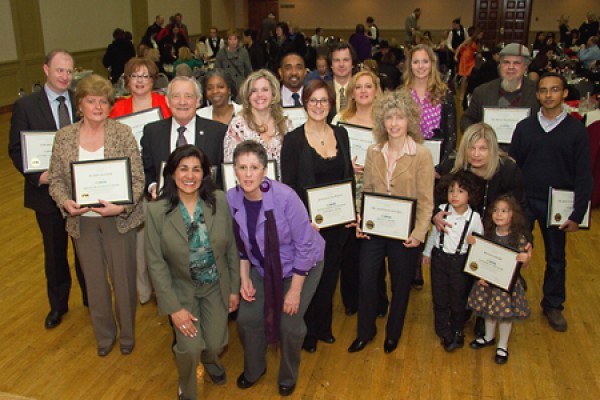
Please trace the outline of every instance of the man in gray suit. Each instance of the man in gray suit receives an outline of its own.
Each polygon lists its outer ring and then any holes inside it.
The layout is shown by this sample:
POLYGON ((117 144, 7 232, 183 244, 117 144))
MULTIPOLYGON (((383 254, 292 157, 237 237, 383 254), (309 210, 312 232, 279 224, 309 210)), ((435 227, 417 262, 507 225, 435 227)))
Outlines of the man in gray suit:
MULTIPOLYGON (((20 135, 21 131, 55 131, 77 120, 73 94, 69 89, 73 76, 73 58, 66 50, 57 49, 49 52, 43 67, 47 80, 42 90, 20 99, 14 104, 11 122, 9 145, 9 154, 15 166, 24 176, 24 206, 35 211, 37 221, 43 239, 45 262, 45 271, 50 309, 45 321, 45 327, 50 330, 61 323, 62 317, 68 310, 68 300, 72 281, 67 256, 68 242, 64 219, 48 192, 48 171, 24 174, 24 169, 20 135)), ((75 269, 82 292, 83 302, 87 307, 87 296, 84 278, 77 259, 75 269)))
POLYGON ((173 150, 183 144, 193 144, 200 148, 207 156, 216 175, 217 186, 221 187, 221 164, 223 160, 223 141, 227 127, 223 124, 196 116, 196 110, 201 101, 201 93, 199 84, 194 78, 181 76, 173 79, 169 84, 167 91, 167 101, 172 113, 172 117, 167 119, 151 123, 145 126, 143 136, 141 140, 142 150, 142 156, 146 181, 146 189, 153 199, 157 198, 157 186, 161 170, 162 163, 166 161, 173 150))
POLYGON ((525 76, 530 60, 530 54, 527 48, 517 43, 510 43, 500 51, 500 78, 494 80, 480 86, 475 89, 468 108, 463 114, 461 120, 461 128, 463 132, 471 125, 483 121, 483 107, 511 107, 530 108, 530 115, 534 115, 539 109, 539 103, 536 96, 536 84, 525 76))

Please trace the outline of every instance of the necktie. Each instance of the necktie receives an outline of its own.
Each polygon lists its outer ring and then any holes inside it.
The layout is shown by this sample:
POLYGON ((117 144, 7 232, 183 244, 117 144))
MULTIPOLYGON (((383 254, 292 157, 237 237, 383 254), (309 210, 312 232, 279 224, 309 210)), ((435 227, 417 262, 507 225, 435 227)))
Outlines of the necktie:
POLYGON ((339 93, 340 93, 339 100, 340 101, 339 108, 340 111, 346 108, 347 103, 347 99, 345 94, 345 90, 344 88, 340 88, 339 93))
POLYGON ((186 132, 186 127, 182 126, 178 127, 180 128, 177 128, 178 133, 178 137, 176 142, 176 146, 177 148, 188 144, 186 139, 184 135, 185 130, 186 132))
POLYGON ((58 112, 59 125, 59 129, 69 125, 71 124, 71 120, 69 114, 65 101, 66 100, 64 96, 58 96, 57 99, 59 101, 58 112))
POLYGON ((294 107, 301 107, 302 105, 299 99, 299 97, 300 97, 298 93, 294 93, 293 92, 292 97, 294 101, 294 107))

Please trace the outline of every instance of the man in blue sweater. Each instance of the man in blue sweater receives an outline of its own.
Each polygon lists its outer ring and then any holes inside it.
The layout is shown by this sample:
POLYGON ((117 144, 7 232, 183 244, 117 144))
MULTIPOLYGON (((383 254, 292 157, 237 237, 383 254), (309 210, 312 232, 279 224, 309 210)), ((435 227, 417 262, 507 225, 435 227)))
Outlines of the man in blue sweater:
POLYGON ((544 239, 546 264, 541 305, 551 327, 557 331, 564 332, 567 328, 567 322, 562 314, 563 306, 566 296, 565 284, 566 266, 565 246, 566 242, 566 232, 573 232, 577 231, 586 211, 592 191, 592 181, 588 135, 584 125, 572 117, 562 108, 562 104, 567 95, 567 85, 563 77, 555 73, 546 73, 537 83, 537 98, 541 104, 540 111, 520 122, 516 127, 510 147, 510 155, 515 159, 523 174, 524 188, 528 203, 527 215, 533 229, 533 223, 537 220, 544 239), (572 190, 575 194, 574 208, 567 221, 559 227, 547 227, 549 187, 572 190))

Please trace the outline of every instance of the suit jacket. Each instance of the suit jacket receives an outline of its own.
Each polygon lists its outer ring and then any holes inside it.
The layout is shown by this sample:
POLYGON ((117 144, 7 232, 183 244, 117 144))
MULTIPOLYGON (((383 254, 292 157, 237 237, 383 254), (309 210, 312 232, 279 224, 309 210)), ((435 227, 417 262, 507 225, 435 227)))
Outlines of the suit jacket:
MULTIPOLYGON (((104 158, 128 157, 130 161, 133 204, 125 206, 125 211, 116 217, 117 231, 124 233, 140 225, 143 221, 143 209, 141 201, 143 194, 144 183, 143 170, 137 142, 129 126, 107 119, 104 128, 105 132, 104 143, 104 158)), ((58 131, 54 142, 49 173, 50 184, 49 189, 50 194, 66 219, 66 231, 75 239, 80 238, 80 216, 71 216, 63 209, 63 205, 66 200, 73 198, 70 162, 79 160, 79 137, 81 122, 77 122, 58 131)))
MULTIPOLYGON (((500 96, 501 79, 499 78, 480 86, 475 89, 468 109, 464 112, 461 118, 461 128, 463 132, 471 125, 483 121, 483 106, 496 107, 500 96)), ((527 107, 531 109, 530 115, 533 115, 539 111, 539 103, 536 96, 536 84, 525 76, 521 90, 521 97, 518 103, 518 107, 527 107)))
MULTIPOLYGON (((145 179, 145 186, 146 190, 151 183, 157 182, 160 175, 161 166, 162 162, 166 162, 170 154, 170 140, 171 128, 173 117, 147 124, 144 128, 141 141, 142 149, 142 158, 144 167, 145 179)), ((206 154, 212 166, 217 167, 217 172, 216 181, 218 186, 222 188, 221 169, 220 167, 223 162, 223 142, 227 126, 218 122, 196 116, 196 127, 195 144, 199 148, 206 154)))
MULTIPOLYGON (((431 153, 423 146, 417 143, 415 155, 405 155, 397 162, 390 183, 390 195, 401 196, 417 199, 415 227, 410 235, 423 242, 429 230, 431 215, 434 205, 434 179, 435 175, 431 153)), ((387 164, 379 144, 369 146, 365 162, 362 192, 387 194, 387 164)))
MULTIPOLYGON (((9 143, 9 154, 15 166, 25 177, 24 186, 24 206, 42 213, 52 213, 56 212, 56 205, 48 193, 48 185, 38 185, 41 173, 33 173, 23 174, 23 162, 20 135, 20 131, 58 131, 45 90, 39 91, 20 99, 15 102, 11 119, 11 123, 9 143)), ((68 91, 72 106, 71 114, 76 122, 75 101, 73 91, 68 91)))
MULTIPOLYGON (((166 214, 168 203, 165 199, 148 203, 145 226, 145 249, 149 272, 154 286, 160 313, 165 315, 171 314, 184 308, 191 311, 194 298, 195 287, 190 275, 188 238, 182 213, 178 207, 166 214)), ((210 242, 219 274, 219 284, 224 306, 228 307, 230 294, 238 294, 240 289, 240 272, 239 253, 236 246, 232 228, 232 219, 225 195, 222 191, 216 191, 216 214, 212 215, 212 209, 201 199, 201 204, 204 214, 210 242)))

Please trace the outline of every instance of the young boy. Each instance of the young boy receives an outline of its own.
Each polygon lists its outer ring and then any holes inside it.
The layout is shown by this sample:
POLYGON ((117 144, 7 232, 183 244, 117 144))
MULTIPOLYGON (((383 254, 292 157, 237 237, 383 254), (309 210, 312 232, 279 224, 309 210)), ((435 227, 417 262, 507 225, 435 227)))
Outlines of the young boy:
POLYGON ((464 337, 463 330, 465 322, 466 304, 472 280, 463 270, 468 250, 467 236, 474 232, 483 233, 483 227, 480 215, 471 208, 469 204, 476 204, 479 196, 479 187, 476 176, 467 171, 460 171, 452 175, 445 176, 440 183, 440 190, 446 190, 448 202, 439 206, 440 210, 451 213, 445 217, 449 223, 447 227, 448 233, 438 232, 434 227, 431 231, 423 253, 423 264, 431 264, 431 279, 434 310, 434 322, 436 333, 441 339, 445 350, 449 352, 464 346, 464 337))

